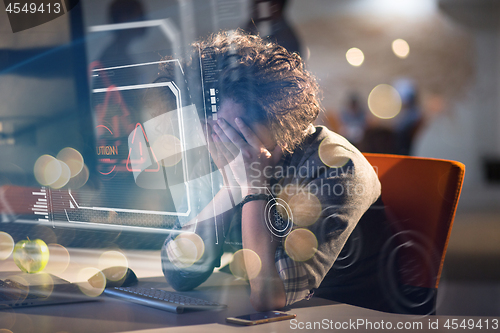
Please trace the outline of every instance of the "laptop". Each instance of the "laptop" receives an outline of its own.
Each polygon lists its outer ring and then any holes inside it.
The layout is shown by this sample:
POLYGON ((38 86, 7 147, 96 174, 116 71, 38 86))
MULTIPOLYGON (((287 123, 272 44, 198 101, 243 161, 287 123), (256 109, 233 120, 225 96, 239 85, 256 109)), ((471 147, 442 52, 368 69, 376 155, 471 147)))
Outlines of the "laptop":
POLYGON ((97 297, 91 297, 84 294, 77 285, 50 274, 44 273, 30 274, 18 272, 0 272, 0 309, 16 308, 36 306, 56 304, 72 303, 92 301, 97 301, 97 297))

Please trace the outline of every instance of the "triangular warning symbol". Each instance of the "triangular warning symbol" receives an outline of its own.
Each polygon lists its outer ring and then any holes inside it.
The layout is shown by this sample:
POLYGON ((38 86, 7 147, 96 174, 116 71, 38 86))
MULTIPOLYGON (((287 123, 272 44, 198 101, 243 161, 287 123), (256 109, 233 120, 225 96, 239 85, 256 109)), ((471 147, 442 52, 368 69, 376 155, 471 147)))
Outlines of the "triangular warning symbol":
POLYGON ((156 172, 160 170, 160 165, 155 155, 153 150, 149 148, 149 142, 146 134, 141 124, 137 123, 135 128, 133 132, 132 139, 130 143, 129 152, 126 163, 126 167, 129 172, 156 172), (144 169, 143 166, 151 160, 149 155, 147 155, 149 150, 154 160, 152 164, 144 169), (140 133, 138 130, 139 126, 142 131, 143 136, 145 140, 143 145, 143 140, 139 137, 140 133), (134 157, 138 157, 131 160, 131 154, 134 147, 134 157), (156 164, 156 167, 153 166, 156 164))

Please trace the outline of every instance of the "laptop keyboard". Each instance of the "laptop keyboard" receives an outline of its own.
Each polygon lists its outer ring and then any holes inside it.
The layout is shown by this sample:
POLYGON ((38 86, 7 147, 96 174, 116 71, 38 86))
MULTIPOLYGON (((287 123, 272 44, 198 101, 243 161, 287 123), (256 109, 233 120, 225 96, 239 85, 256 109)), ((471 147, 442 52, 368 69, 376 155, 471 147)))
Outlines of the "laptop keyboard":
POLYGON ((21 298, 26 299, 30 299, 42 297, 38 295, 29 294, 26 286, 21 285, 16 282, 9 279, 4 280, 0 280, 0 301, 13 301, 17 300, 21 298))
POLYGON ((45 286, 37 285, 30 287, 19 283, 10 279, 0 279, 0 304, 4 305, 20 307, 25 306, 30 306, 48 304, 70 303, 94 300, 97 300, 94 298, 85 296, 76 284, 67 283, 54 285, 50 286, 50 285, 45 286))
POLYGON ((202 299, 187 296, 173 292, 165 291, 160 289, 150 288, 124 287, 117 287, 115 288, 108 288, 103 292, 107 295, 131 301, 140 304, 175 313, 182 313, 184 309, 201 310, 219 309, 227 306, 218 303, 202 299))

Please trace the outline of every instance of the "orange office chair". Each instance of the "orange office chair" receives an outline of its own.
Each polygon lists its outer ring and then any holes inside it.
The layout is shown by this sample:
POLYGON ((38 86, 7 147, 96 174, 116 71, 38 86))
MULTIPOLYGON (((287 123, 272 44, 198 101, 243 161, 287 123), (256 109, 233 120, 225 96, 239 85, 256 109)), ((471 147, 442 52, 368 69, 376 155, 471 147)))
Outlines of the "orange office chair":
MULTIPOLYGON (((393 227, 397 241, 393 255, 389 256, 388 265, 395 264, 399 270, 399 281, 404 287, 398 291, 393 290, 394 297, 402 308, 407 308, 409 312, 414 312, 411 308, 423 307, 420 313, 435 313, 435 304, 438 286, 448 243, 463 182, 465 167, 462 163, 446 160, 383 154, 364 153, 364 155, 374 168, 378 175, 382 185, 382 200, 385 206, 387 215, 393 227)), ((386 279, 397 279, 389 274, 386 279)))

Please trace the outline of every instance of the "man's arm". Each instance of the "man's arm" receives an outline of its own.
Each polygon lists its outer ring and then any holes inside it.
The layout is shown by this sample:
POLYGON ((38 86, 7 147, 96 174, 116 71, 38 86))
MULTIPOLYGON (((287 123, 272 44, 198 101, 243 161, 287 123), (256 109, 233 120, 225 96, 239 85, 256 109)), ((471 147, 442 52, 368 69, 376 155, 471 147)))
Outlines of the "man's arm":
MULTIPOLYGON (((218 125, 214 125, 214 143, 224 155, 232 172, 242 191, 242 197, 247 194, 258 192, 269 185, 269 179, 264 170, 274 167, 282 156, 282 149, 277 145, 272 149, 267 149, 262 140, 256 135, 255 131, 248 126, 239 118, 235 118, 235 122, 242 133, 240 134, 224 119, 218 119, 218 125)), ((275 259, 277 242, 272 240, 272 236, 266 226, 265 221, 265 207, 267 202, 263 200, 255 200, 244 204, 242 208, 242 233, 243 249, 256 254, 261 264, 260 270, 256 276, 249 274, 251 291, 250 299, 253 307, 258 311, 272 310, 284 307, 286 303, 286 295, 284 286, 276 268, 275 259)), ((244 257, 247 270, 254 268, 250 262, 246 262, 248 258, 244 257)))
POLYGON ((250 300, 252 305, 256 310, 261 311, 273 310, 281 308, 286 305, 286 295, 283 283, 278 274, 275 263, 275 255, 278 241, 272 239, 271 235, 267 229, 264 219, 265 206, 267 202, 263 200, 255 200, 247 203, 243 206, 242 213, 242 232, 243 248, 251 250, 257 254, 261 262, 261 269, 258 275, 254 278, 250 280, 251 291, 250 300))

